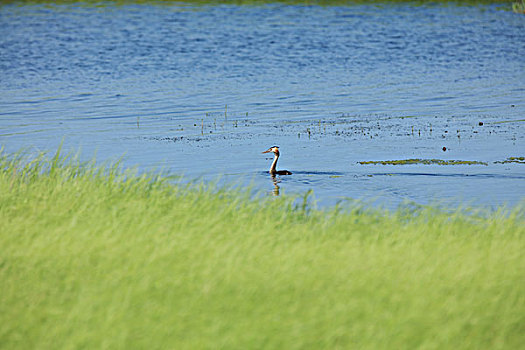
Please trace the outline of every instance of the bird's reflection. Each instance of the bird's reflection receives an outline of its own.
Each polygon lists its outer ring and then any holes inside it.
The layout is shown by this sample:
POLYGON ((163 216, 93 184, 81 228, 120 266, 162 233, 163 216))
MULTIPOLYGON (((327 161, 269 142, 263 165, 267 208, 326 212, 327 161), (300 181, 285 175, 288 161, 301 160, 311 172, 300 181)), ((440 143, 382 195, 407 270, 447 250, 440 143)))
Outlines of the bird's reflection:
POLYGON ((273 195, 275 196, 279 196, 280 194, 280 186, 278 184, 281 180, 277 178, 275 174, 272 174, 271 176, 274 187, 273 191, 273 195))

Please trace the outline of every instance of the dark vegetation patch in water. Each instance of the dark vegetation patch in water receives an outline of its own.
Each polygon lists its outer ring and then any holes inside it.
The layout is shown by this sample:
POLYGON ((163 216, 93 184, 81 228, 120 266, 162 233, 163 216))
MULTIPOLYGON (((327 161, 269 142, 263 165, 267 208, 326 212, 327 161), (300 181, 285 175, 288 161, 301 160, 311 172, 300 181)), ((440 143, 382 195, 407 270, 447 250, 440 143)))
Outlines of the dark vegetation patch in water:
MULTIPOLYGON (((236 113, 226 117, 210 112, 201 118, 178 121, 178 125, 167 129, 170 135, 147 136, 143 138, 154 141, 190 141, 244 139, 263 134, 279 136, 292 136, 298 139, 318 140, 324 138, 350 138, 355 140, 364 139, 383 139, 415 138, 431 140, 459 140, 476 138, 482 133, 487 136, 508 135, 505 137, 514 137, 515 129, 511 127, 504 127, 499 125, 517 121, 500 120, 504 118, 493 117, 487 122, 472 121, 479 118, 468 116, 397 116, 374 114, 366 115, 341 113, 334 115, 301 119, 276 119, 272 116, 250 115, 250 119, 245 117, 249 113, 236 113)), ((148 121, 144 120, 137 128, 147 126, 148 121)), ((450 147, 442 147, 438 147, 444 151, 450 147)))
POLYGON ((357 163, 364 165, 371 165, 369 164, 376 165, 380 164, 383 165, 409 165, 413 164, 434 165, 483 165, 487 166, 488 164, 485 162, 478 161, 458 160, 453 160, 431 159, 407 159, 403 160, 398 160, 376 161, 361 161, 357 163))
POLYGON ((503 164, 512 163, 525 164, 525 157, 510 157, 503 161, 497 161, 493 163, 498 163, 503 164))
MULTIPOLYGON (((489 163, 480 161, 458 160, 453 160, 431 159, 404 159, 402 160, 394 160, 372 161, 359 161, 358 163, 362 165, 410 165, 414 164, 431 165, 483 165, 487 166, 489 163)), ((493 164, 505 164, 512 163, 525 164, 525 157, 509 157, 502 161, 494 161, 493 164)))

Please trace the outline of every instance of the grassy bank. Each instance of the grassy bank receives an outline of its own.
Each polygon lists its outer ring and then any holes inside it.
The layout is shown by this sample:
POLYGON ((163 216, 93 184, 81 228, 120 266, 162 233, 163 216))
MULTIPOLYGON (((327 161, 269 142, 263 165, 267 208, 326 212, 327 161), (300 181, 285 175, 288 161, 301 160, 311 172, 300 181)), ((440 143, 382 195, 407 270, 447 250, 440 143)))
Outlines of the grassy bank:
POLYGON ((410 213, 355 209, 342 212, 309 210, 284 198, 252 200, 242 193, 172 185, 164 179, 123 173, 116 168, 102 168, 70 162, 38 160, 26 167, 18 160, 11 160, 0 154, 0 345, 1 349, 130 348, 165 349, 259 349, 349 348, 378 349, 517 349, 525 343, 525 224, 519 211, 506 215, 495 213, 483 218, 459 213, 448 215, 431 209, 410 213))

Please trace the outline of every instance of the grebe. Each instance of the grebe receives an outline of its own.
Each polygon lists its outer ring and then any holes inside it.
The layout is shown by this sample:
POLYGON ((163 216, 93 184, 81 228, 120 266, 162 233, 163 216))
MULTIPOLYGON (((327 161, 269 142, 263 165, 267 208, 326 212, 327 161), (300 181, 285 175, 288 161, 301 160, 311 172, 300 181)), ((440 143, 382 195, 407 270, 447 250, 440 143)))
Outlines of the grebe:
POLYGON ((261 153, 267 153, 271 152, 274 153, 274 159, 270 168, 269 173, 272 175, 289 175, 293 174, 289 171, 287 170, 281 170, 277 171, 276 169, 276 165, 280 154, 279 151, 279 147, 277 146, 272 146, 267 150, 261 153))

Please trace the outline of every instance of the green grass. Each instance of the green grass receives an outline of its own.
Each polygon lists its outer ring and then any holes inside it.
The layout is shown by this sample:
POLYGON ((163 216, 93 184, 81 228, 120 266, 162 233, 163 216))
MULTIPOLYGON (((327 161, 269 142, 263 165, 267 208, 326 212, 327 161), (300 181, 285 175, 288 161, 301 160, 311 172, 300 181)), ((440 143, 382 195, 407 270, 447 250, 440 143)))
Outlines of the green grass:
POLYGON ((238 191, 169 184, 166 178, 120 171, 117 166, 102 168, 56 157, 50 161, 40 158, 27 165, 19 158, 0 153, 0 349, 427 349, 519 349, 525 342, 525 227, 522 210, 500 211, 484 216, 459 212, 448 214, 429 208, 408 212, 353 208, 322 211, 299 205, 286 198, 252 198, 238 191))
POLYGON ((517 13, 525 14, 525 0, 519 0, 521 1, 517 1, 513 2, 512 7, 513 11, 517 13))
POLYGON ((8 4, 12 3, 17 4, 79 4, 103 6, 110 5, 143 4, 166 5, 189 5, 194 6, 204 5, 208 6, 221 5, 227 4, 232 5, 241 5, 254 6, 272 4, 276 4, 310 6, 350 6, 360 4, 377 4, 410 3, 415 5, 440 3, 451 4, 471 5, 488 4, 507 4, 511 9, 512 0, 112 0, 108 1, 100 0, 0 0, 0 4, 8 4))

